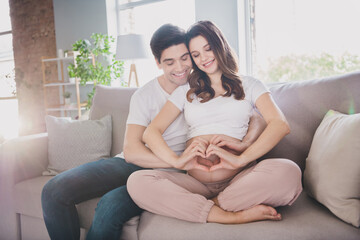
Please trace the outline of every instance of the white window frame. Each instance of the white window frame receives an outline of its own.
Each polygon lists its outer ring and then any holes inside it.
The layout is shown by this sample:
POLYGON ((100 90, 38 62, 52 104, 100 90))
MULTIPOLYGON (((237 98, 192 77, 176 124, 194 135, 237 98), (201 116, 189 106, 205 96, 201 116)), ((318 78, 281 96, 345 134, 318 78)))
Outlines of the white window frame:
MULTIPOLYGON (((17 96, 8 96, 6 97, 0 97, 0 100, 6 100, 13 99, 17 99, 17 96)), ((10 30, 6 31, 0 32, 0 36, 7 35, 12 35, 12 30, 10 30)), ((14 61, 14 57, 10 58, 4 59, 0 59, 0 62, 12 62, 14 61)))
POLYGON ((253 75, 252 60, 252 44, 251 37, 250 14, 250 0, 237 0, 238 12, 238 30, 239 52, 238 54, 239 58, 240 71, 246 75, 253 75))

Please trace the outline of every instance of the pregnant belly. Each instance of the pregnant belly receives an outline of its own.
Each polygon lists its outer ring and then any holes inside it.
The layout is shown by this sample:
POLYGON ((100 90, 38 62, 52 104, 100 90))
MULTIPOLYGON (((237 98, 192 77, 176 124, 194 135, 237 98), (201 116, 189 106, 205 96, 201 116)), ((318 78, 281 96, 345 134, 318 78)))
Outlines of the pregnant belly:
MULTIPOLYGON (((193 169, 195 170, 189 170, 188 173, 191 176, 202 182, 207 183, 217 182, 225 180, 230 178, 236 175, 240 170, 238 169, 234 170, 226 169, 219 169, 212 172, 208 172, 201 170, 193 169)), ((205 135, 199 136, 202 138, 208 141, 215 135, 211 134, 209 135, 205 135)), ((190 139, 187 143, 187 145, 191 144, 191 142, 197 137, 190 139)), ((214 161, 214 156, 210 159, 214 161)))

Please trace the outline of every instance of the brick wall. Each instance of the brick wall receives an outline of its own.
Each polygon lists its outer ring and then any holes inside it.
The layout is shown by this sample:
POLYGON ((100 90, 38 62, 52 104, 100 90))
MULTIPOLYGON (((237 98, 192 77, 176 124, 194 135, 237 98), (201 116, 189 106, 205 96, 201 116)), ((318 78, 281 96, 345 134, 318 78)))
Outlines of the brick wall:
MULTIPOLYGON (((15 64, 15 77, 19 106, 19 114, 21 125, 19 135, 26 135, 45 131, 44 115, 45 117, 43 94, 41 60, 41 56, 56 56, 56 47, 53 4, 52 0, 9 0, 11 21, 13 34, 13 45, 15 64)), ((59 100, 58 91, 52 91, 51 97, 54 102, 59 100)))

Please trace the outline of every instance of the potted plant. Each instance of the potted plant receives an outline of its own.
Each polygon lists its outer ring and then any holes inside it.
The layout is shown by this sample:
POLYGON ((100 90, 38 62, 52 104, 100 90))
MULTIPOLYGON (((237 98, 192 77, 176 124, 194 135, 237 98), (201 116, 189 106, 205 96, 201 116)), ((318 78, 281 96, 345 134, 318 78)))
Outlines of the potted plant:
POLYGON ((70 105, 71 101, 70 102, 71 93, 67 91, 63 93, 63 96, 65 101, 65 105, 70 105))
MULTIPOLYGON (((124 62, 115 59, 115 54, 110 51, 111 44, 115 42, 115 38, 112 37, 105 34, 100 34, 96 33, 91 36, 92 41, 85 39, 80 39, 73 44, 73 51, 76 51, 76 59, 75 57, 76 64, 70 64, 68 68, 74 73, 75 77, 80 78, 80 84, 84 85, 88 82, 94 82, 93 90, 88 95, 87 108, 90 108, 95 91, 95 87, 97 84, 110 85, 111 81, 115 79, 119 79, 123 73, 123 66, 124 62)), ((120 85, 125 86, 126 84, 123 80, 120 85)))
POLYGON ((71 83, 75 83, 75 76, 76 78, 75 73, 75 66, 74 64, 70 64, 67 68, 68 69, 69 81, 71 83))

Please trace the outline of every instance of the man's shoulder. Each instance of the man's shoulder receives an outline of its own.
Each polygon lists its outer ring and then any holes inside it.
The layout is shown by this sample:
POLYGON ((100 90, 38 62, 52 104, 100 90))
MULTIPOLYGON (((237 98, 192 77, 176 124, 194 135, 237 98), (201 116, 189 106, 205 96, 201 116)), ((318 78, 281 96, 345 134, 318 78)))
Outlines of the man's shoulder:
POLYGON ((153 95, 157 89, 156 83, 157 79, 158 78, 155 78, 148 82, 143 86, 136 90, 134 94, 133 93, 133 98, 144 98, 153 96, 153 95))

